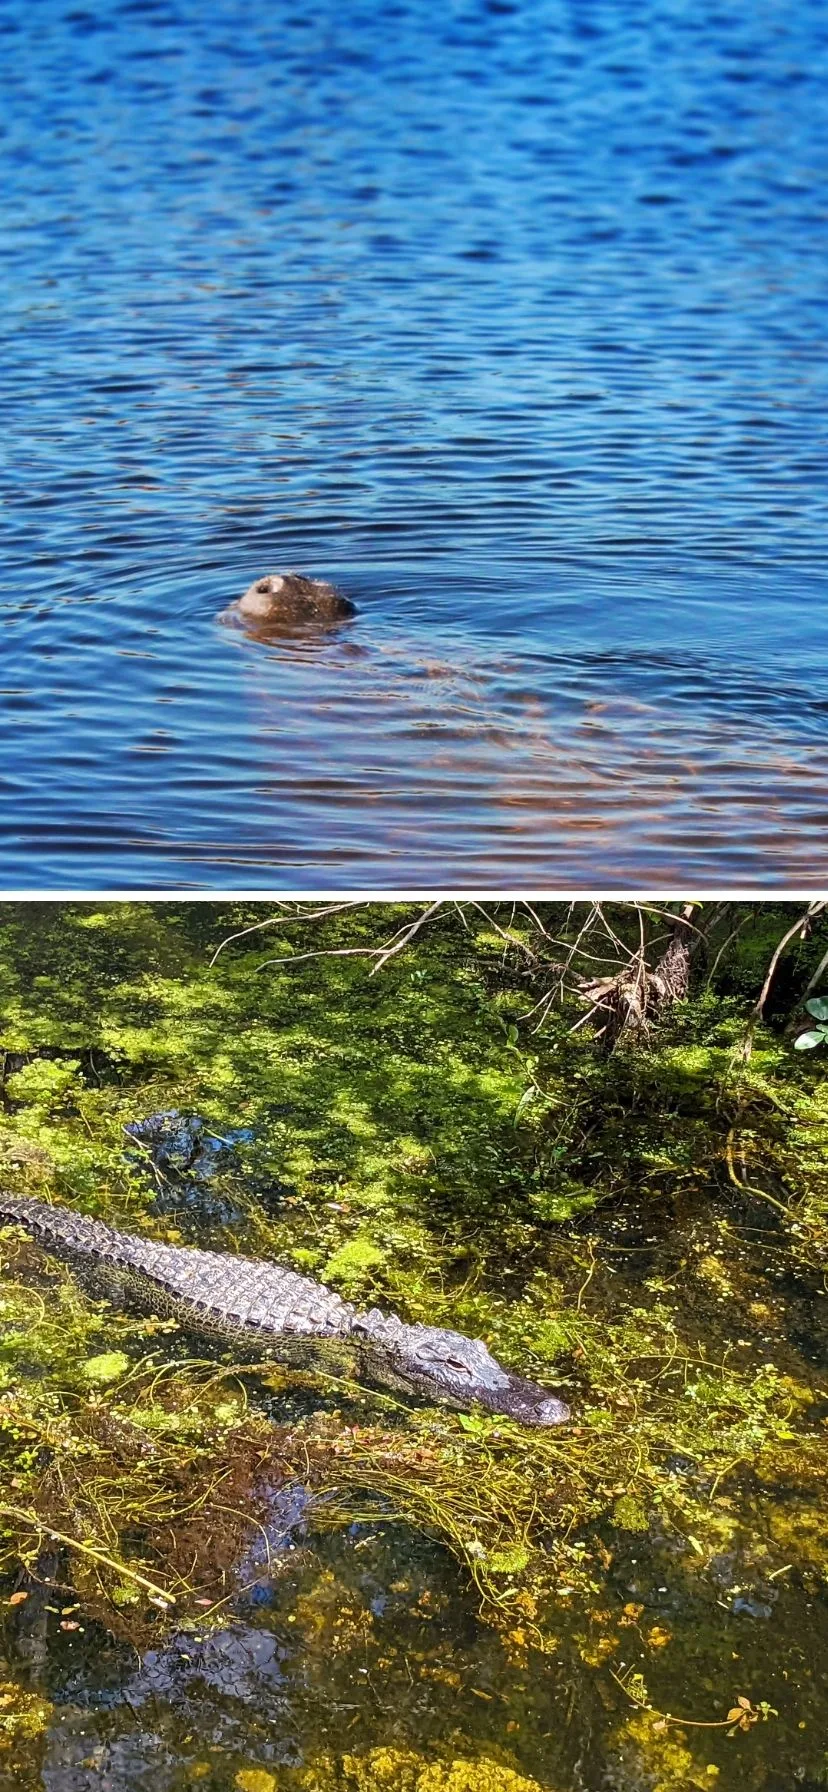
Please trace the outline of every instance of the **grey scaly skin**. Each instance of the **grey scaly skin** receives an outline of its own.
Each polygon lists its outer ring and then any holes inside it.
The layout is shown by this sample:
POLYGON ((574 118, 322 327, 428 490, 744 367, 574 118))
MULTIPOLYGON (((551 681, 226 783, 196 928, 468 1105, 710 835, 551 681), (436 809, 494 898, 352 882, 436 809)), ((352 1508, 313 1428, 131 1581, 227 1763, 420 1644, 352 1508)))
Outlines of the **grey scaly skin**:
POLYGON ((168 1245, 118 1232, 89 1217, 20 1196, 0 1195, 0 1220, 18 1223, 46 1250, 70 1264, 81 1279, 100 1297, 130 1299, 144 1310, 172 1315, 183 1325, 259 1356, 340 1375, 358 1375, 387 1387, 466 1410, 477 1406, 527 1425, 550 1427, 567 1421, 569 1409, 545 1388, 502 1369, 482 1342, 448 1330, 407 1324, 375 1308, 363 1313, 322 1284, 271 1262, 168 1245))

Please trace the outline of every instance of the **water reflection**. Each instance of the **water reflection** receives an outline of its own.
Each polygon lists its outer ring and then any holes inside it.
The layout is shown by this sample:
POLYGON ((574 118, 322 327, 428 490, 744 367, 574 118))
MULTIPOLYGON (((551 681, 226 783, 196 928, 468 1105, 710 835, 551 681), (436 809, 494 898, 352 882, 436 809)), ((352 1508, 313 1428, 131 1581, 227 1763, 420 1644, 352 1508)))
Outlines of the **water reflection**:
POLYGON ((118 682, 100 680, 101 643, 93 598, 53 610, 36 607, 8 624, 3 702, 14 743, 3 772, 8 878, 85 884, 119 873, 120 881, 218 884, 258 877, 291 884, 360 882, 452 883, 459 879, 613 883, 760 878, 817 885, 823 875, 820 843, 828 795, 828 757, 823 746, 825 698, 798 688, 793 670, 769 688, 759 669, 676 650, 572 648, 565 627, 555 651, 450 625, 429 632, 370 607, 342 632, 261 642, 221 625, 215 612, 145 619, 113 605, 105 645, 118 682), (50 746, 58 716, 65 724, 59 758, 50 746))

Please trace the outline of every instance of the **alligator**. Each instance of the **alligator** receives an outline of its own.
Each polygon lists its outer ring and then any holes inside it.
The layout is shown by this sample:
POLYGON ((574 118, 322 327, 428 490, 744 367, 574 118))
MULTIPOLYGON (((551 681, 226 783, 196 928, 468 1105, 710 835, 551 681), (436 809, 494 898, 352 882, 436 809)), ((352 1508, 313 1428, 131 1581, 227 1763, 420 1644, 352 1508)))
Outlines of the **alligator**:
POLYGON ((565 1404, 540 1385, 502 1368, 482 1342, 453 1331, 404 1322, 375 1308, 364 1313, 325 1286, 276 1263, 160 1243, 121 1232, 70 1209, 11 1194, 0 1194, 0 1221, 19 1223, 47 1252, 69 1263, 80 1281, 95 1295, 174 1317, 184 1327, 264 1359, 366 1381, 465 1411, 478 1407, 526 1425, 548 1427, 566 1422, 570 1415, 565 1404))

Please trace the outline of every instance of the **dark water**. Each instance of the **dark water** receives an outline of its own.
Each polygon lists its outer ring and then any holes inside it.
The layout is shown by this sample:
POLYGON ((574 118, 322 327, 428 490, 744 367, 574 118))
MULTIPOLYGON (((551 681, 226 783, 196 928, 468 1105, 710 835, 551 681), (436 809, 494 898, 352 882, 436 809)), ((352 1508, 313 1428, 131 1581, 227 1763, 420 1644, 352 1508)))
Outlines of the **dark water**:
POLYGON ((0 594, 3 650, 2 879, 10 886, 370 886, 464 882, 762 881, 825 884, 828 800, 826 550, 828 16, 820 0, 726 8, 717 1, 471 0, 295 7, 290 0, 100 0, 94 5, 5 0, 0 19, 5 340, 0 405, 4 538, 0 594), (317 647, 263 647, 216 625, 216 613, 259 572, 286 565, 334 577, 361 607, 356 625, 317 647))
MULTIPOLYGON (((818 1276, 796 1275, 765 1233, 724 1224, 705 1198, 669 1213, 619 1207, 596 1221, 595 1313, 607 1322, 673 1291, 682 1320, 675 1348, 694 1393, 693 1365, 716 1364, 748 1347, 806 1394, 772 1479, 766 1458, 738 1455, 715 1475, 699 1454, 677 1450, 663 1465, 665 1496, 642 1526, 618 1524, 609 1511, 595 1526, 576 1524, 558 1555, 557 1585, 543 1617, 547 1646, 519 1603, 499 1625, 481 1607, 470 1577, 438 1540, 387 1518, 388 1507, 370 1492, 354 1496, 362 1516, 349 1524, 341 1518, 343 1492, 313 1498, 288 1478, 279 1444, 258 1458, 255 1511, 216 1614, 161 1621, 147 1641, 148 1607, 102 1603, 110 1628, 90 1615, 66 1557, 52 1545, 0 1581, 0 1792, 181 1792, 197 1783, 207 1792, 707 1792, 824 1792, 828 1784, 828 1594, 824 1574, 825 1501, 815 1456, 800 1456, 799 1445, 828 1414, 826 1328, 818 1276), (746 1734, 728 1735, 720 1719, 739 1696, 769 1709, 746 1734), (710 1527, 694 1549, 681 1496, 710 1501, 710 1527), (650 1718, 625 1688, 643 1673, 650 1718)), ((319 1394, 306 1387, 270 1390, 251 1380, 250 1395, 281 1426, 319 1407, 319 1394)), ((345 1416, 359 1426, 371 1412, 359 1403, 345 1416)), ((674 1384, 672 1400, 680 1429, 682 1401, 674 1384)))
POLYGON ((828 1601, 798 1567, 780 1580, 768 1571, 798 1528, 819 1547, 821 1511, 786 1488, 761 1502, 738 1490, 739 1524, 700 1576, 687 1570, 685 1549, 667 1524, 656 1537, 608 1530, 610 1573, 598 1569, 591 1614, 560 1601, 556 1646, 538 1651, 519 1611, 507 1636, 481 1619, 470 1585, 444 1547, 381 1515, 327 1530, 323 1512, 294 1485, 274 1491, 271 1522, 255 1527, 219 1624, 194 1620, 137 1649, 126 1633, 108 1631, 79 1605, 58 1552, 41 1556, 22 1605, 8 1605, 9 1581, 0 1591, 0 1792, 180 1792, 197 1782, 208 1792, 702 1792, 818 1792, 826 1786, 824 1653, 828 1636, 828 1601), (699 1716, 659 1736, 621 1685, 620 1675, 642 1671, 660 1709, 699 1716), (767 1719, 736 1739, 716 1724, 726 1704, 747 1692, 771 1706, 767 1719), (606 1667, 595 1645, 628 1612, 639 1615, 606 1667), (646 1641, 656 1625, 668 1641, 662 1660, 646 1641))
POLYGON ((507 1636, 480 1618, 473 1590, 440 1544, 378 1514, 331 1530, 299 1486, 273 1492, 272 1520, 254 1530, 220 1623, 192 1621, 137 1649, 128 1635, 107 1630, 78 1604, 58 1553, 41 1556, 23 1605, 0 1607, 0 1792, 179 1792, 197 1782, 208 1792, 701 1792, 818 1792, 826 1786, 824 1652, 828 1635, 828 1602, 797 1574, 775 1581, 767 1565, 781 1553, 775 1516, 819 1539, 819 1511, 780 1488, 776 1502, 740 1500, 740 1524, 733 1544, 714 1555, 702 1578, 688 1572, 674 1534, 607 1533, 613 1567, 595 1586, 592 1615, 561 1602, 555 1646, 541 1653, 519 1612, 507 1636), (619 1679, 642 1669, 662 1711, 709 1713, 658 1737, 619 1679), (740 1689, 768 1702, 769 1716, 736 1740, 715 1723, 740 1689), (639 1615, 610 1660, 614 1681, 594 1645, 629 1610, 639 1615), (655 1624, 669 1640, 661 1660, 645 1641, 655 1624))

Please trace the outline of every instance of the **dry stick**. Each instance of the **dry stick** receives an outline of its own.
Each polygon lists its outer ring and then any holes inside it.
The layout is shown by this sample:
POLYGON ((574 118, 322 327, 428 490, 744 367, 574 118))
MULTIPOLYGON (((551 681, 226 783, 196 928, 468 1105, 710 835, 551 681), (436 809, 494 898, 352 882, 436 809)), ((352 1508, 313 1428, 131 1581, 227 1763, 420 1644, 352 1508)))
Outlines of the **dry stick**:
MULTIPOLYGON (((593 904, 585 921, 579 931, 574 942, 569 949, 567 958, 561 970, 557 986, 560 995, 563 996, 564 980, 577 952, 581 940, 588 931, 593 922, 597 912, 597 905, 593 904)), ((603 960, 597 962, 609 962, 603 960)))
POLYGON ((817 968, 809 982, 802 998, 802 1006, 810 995, 812 991, 821 979, 828 965, 828 950, 826 950, 817 968))
POLYGON ((378 960, 371 975, 386 964, 389 959, 401 952, 419 930, 445 904, 442 898, 431 903, 415 921, 398 930, 384 946, 320 949, 305 953, 283 955, 263 961, 257 968, 261 970, 273 965, 301 963, 320 958, 360 956, 378 960))
POLYGON ((67 1535, 47 1524, 35 1515, 5 1504, 0 1504, 0 1514, 16 1519, 34 1527, 44 1535, 113 1569, 120 1575, 133 1580, 147 1589, 155 1597, 166 1605, 175 1604, 175 1597, 135 1570, 116 1560, 104 1552, 67 1535))
POLYGON ((235 941, 265 928, 282 924, 292 920, 311 920, 358 906, 362 903, 362 898, 354 898, 305 914, 300 911, 273 916, 227 936, 219 945, 209 963, 211 968, 225 947, 235 941))
POLYGON ((764 1006, 769 994, 778 963, 785 948, 797 933, 801 931, 809 920, 814 918, 828 906, 825 899, 812 901, 806 910, 783 936, 773 954, 763 986, 753 1012, 757 1019, 763 1018, 764 1006))
POLYGON ((555 991, 549 991, 528 1013, 518 1016, 519 1021, 525 1021, 531 1018, 541 1009, 540 1017, 532 1031, 534 1035, 538 1033, 545 1022, 555 999, 555 991))
POLYGON ((291 964, 297 964, 321 958, 336 957, 347 957, 356 956, 374 958, 380 949, 375 947, 323 949, 299 954, 289 954, 264 960, 257 967, 257 971, 274 965, 291 964))
MULTIPOLYGON (((492 926, 504 941, 507 947, 511 946, 522 952, 534 962, 537 955, 525 943, 502 928, 493 915, 492 916, 480 902, 473 899, 469 905, 481 914, 488 925, 492 926)), ((509 927, 511 926, 514 918, 514 903, 509 927)))
POLYGON ((544 939, 548 939, 549 935, 534 907, 529 901, 524 899, 523 906, 531 916, 544 939))
MULTIPOLYGON (((561 973, 552 989, 546 991, 530 1009, 518 1017, 522 1021, 528 1020, 541 1008, 552 1003, 556 998, 557 991, 563 989, 563 982, 570 965, 575 948, 567 941, 548 936, 552 945, 559 946, 569 953, 566 963, 562 964, 553 962, 549 967, 552 971, 561 973)), ((582 960, 605 966, 617 967, 618 959, 608 959, 582 950, 580 956, 582 960)), ((587 984, 587 979, 575 972, 573 977, 582 984, 587 984)), ((615 974, 606 987, 611 988, 615 980, 615 974)))
MULTIPOLYGON (((606 917, 601 903, 594 903, 594 911, 610 941, 619 953, 626 953, 628 960, 632 960, 636 956, 631 948, 626 947, 624 943, 615 932, 606 917)), ((640 905, 631 905, 638 908, 640 921, 640 905)))
POLYGON ((370 975, 373 976, 378 971, 383 968, 390 958, 402 951, 419 930, 445 905, 443 899, 437 899, 428 905, 422 915, 403 932, 401 939, 398 934, 392 937, 392 943, 387 947, 379 949, 377 956, 378 961, 370 975))
POLYGON ((656 907, 648 902, 633 905, 641 908, 648 914, 655 915, 667 920, 674 924, 680 922, 682 926, 687 928, 696 933, 702 941, 706 936, 703 931, 694 924, 689 918, 694 909, 703 906, 696 900, 686 903, 679 914, 656 907))
MULTIPOLYGON (((371 949, 377 956, 381 955, 390 947, 395 945, 408 930, 411 924, 407 921, 404 921, 383 945, 371 949)), ((436 909, 441 906, 441 901, 437 900, 432 906, 436 909)))
POLYGON ((748 923, 753 916, 749 913, 744 915, 737 925, 728 935, 717 953, 707 979, 707 985, 710 985, 719 963, 727 948, 748 923))
POLYGON ((593 1015, 603 1009, 605 1005, 603 1000, 598 1000, 569 1030, 570 1035, 576 1032, 591 1019, 593 1015))
MULTIPOLYGON (((646 1008, 647 1004, 646 985, 646 972, 645 951, 646 945, 644 919, 644 913, 642 908, 639 904, 638 909, 639 935, 639 951, 636 962, 635 985, 634 998, 639 999, 639 993, 643 987, 642 1020, 646 1026, 646 1008)), ((629 1006, 626 1021, 629 1022, 629 1006)))

